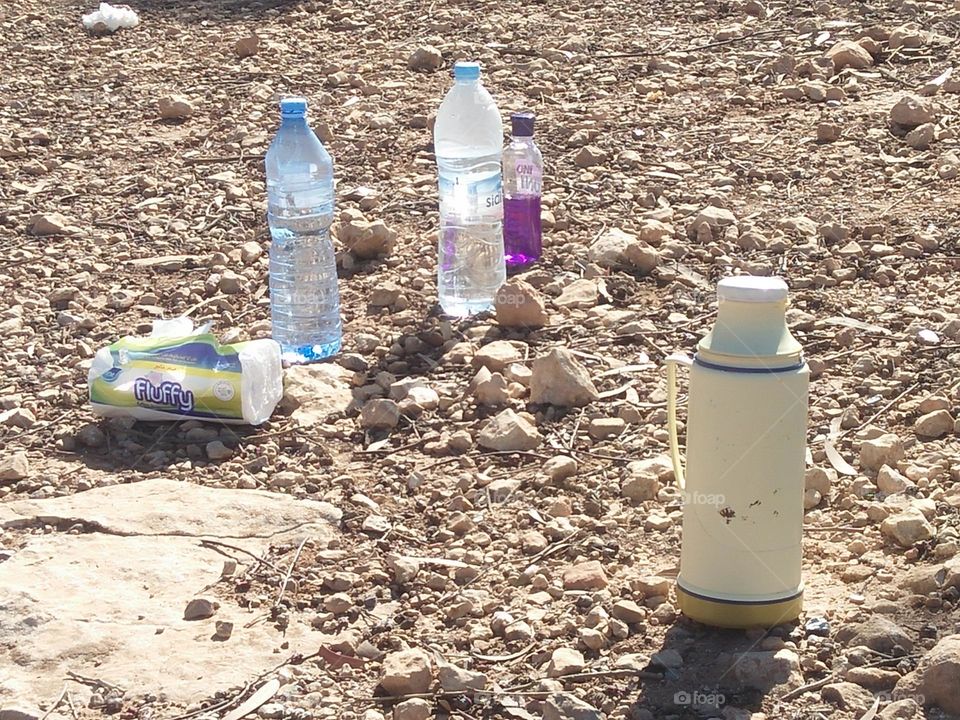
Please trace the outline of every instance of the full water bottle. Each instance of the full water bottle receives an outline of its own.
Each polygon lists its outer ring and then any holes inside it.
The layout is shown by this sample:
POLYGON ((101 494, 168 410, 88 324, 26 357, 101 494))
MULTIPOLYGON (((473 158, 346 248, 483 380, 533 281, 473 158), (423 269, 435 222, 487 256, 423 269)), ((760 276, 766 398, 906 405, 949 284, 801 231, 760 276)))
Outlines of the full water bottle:
POLYGON ((777 625, 795 620, 802 610, 802 527, 809 370, 799 344, 786 326, 787 285, 778 278, 744 276, 722 279, 717 287, 718 311, 714 329, 699 343, 692 361, 681 355, 668 357, 668 419, 674 470, 684 498, 681 558, 677 587, 678 605, 687 616, 709 625, 740 628, 777 625), (677 363, 690 366, 686 438, 687 469, 685 478, 677 444, 675 372, 677 363))
POLYGON ((533 141, 535 116, 531 113, 521 112, 511 114, 512 138, 504 153, 504 245, 506 265, 512 269, 521 269, 537 261, 542 251, 541 201, 543 166, 542 154, 533 141))
POLYGON ((443 100, 438 113, 434 131, 434 142, 439 174, 440 219, 438 273, 438 291, 441 307, 448 315, 463 316, 493 309, 495 293, 506 277, 502 228, 503 222, 501 163, 503 132, 501 117, 494 100, 481 83, 479 62, 458 62, 455 66, 455 83, 443 100))
POLYGON ((283 361, 287 364, 308 363, 337 354, 341 347, 341 324, 335 254, 330 234, 334 210, 333 164, 331 157, 307 123, 307 101, 303 98, 295 97, 280 100, 281 125, 266 155, 268 218, 271 235, 269 278, 273 338, 281 345, 283 361))

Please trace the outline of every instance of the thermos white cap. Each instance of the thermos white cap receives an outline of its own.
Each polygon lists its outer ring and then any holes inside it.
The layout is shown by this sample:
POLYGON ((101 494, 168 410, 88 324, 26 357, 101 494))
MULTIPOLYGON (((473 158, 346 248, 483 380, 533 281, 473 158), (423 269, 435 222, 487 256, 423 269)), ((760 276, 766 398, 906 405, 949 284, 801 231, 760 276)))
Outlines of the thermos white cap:
POLYGON ((724 278, 717 284, 717 292, 718 300, 752 303, 767 303, 782 302, 788 299, 788 288, 786 284, 781 278, 743 275, 724 278))

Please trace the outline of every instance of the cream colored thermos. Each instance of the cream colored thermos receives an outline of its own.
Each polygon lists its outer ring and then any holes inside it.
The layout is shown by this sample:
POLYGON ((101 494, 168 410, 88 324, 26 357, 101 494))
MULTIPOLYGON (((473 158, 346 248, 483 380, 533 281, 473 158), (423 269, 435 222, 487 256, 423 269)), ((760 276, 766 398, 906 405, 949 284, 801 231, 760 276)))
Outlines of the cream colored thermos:
POLYGON ((786 326, 787 285, 778 278, 741 276, 722 279, 717 287, 718 311, 714 329, 699 343, 693 359, 675 355, 668 358, 668 412, 672 455, 677 480, 683 490, 684 506, 681 564, 676 590, 680 609, 689 617, 709 625, 738 628, 775 625, 796 619, 802 607, 801 547, 809 370, 802 356, 802 348, 786 326), (682 467, 676 433, 676 365, 689 365, 689 394, 686 429, 686 474, 682 467))

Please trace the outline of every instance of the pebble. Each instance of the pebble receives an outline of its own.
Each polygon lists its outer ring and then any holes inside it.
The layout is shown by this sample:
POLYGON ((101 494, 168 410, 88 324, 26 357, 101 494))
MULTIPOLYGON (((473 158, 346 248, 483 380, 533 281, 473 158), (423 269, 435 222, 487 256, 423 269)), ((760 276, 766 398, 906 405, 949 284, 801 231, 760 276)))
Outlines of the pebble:
POLYGON ((372 259, 382 255, 389 255, 393 251, 397 236, 397 232, 388 227, 382 219, 371 222, 360 219, 353 219, 339 227, 338 238, 353 255, 360 259, 372 259))
POLYGON ((508 408, 502 411, 488 422, 478 436, 477 440, 480 445, 486 448, 497 451, 527 451, 535 449, 542 442, 542 438, 535 425, 523 416, 508 408))
POLYGON ((603 164, 608 158, 607 153, 596 146, 588 145, 581 148, 573 160, 578 168, 588 168, 603 164))
POLYGON ((923 124, 935 122, 932 102, 928 99, 909 94, 904 94, 891 109, 889 117, 891 122, 903 128, 914 128, 923 124))
POLYGON ((960 715, 960 653, 960 634, 952 634, 942 638, 920 660, 915 670, 907 674, 897 683, 894 694, 901 697, 911 695, 923 699, 923 704, 934 704, 947 713, 954 715, 960 715))
POLYGON ((205 451, 208 458, 213 461, 219 461, 229 459, 233 454, 233 450, 225 445, 222 441, 217 440, 206 443, 205 451))
POLYGON ((232 635, 234 624, 228 621, 216 621, 215 626, 215 638, 221 641, 228 640, 232 635))
POLYGON ((634 601, 624 599, 615 603, 612 609, 612 615, 616 618, 630 624, 641 622, 646 619, 647 612, 646 609, 638 605, 634 601))
POLYGON ((589 372, 574 356, 570 351, 564 348, 553 348, 550 352, 534 361, 532 368, 530 401, 535 404, 548 404, 566 407, 573 407, 586 405, 598 399, 599 395, 589 372))
POLYGON ((214 615, 219 606, 218 603, 207 598, 200 597, 193 599, 186 605, 183 616, 183 620, 190 621, 208 618, 214 615))
POLYGON ((895 466, 904 456, 904 445, 897 435, 890 433, 885 433, 875 438, 864 441, 861 445, 859 457, 859 461, 862 468, 876 470, 885 465, 895 466))
POLYGON ((433 715, 431 704, 426 699, 420 698, 412 698, 397 704, 393 709, 393 720, 429 720, 433 715))
POLYGON ((831 683, 823 687, 821 691, 821 697, 824 701, 829 702, 841 708, 858 712, 865 712, 873 703, 873 694, 864 688, 852 682, 842 682, 838 683, 831 683))
POLYGON ((539 327, 548 324, 548 317, 542 295, 530 284, 519 278, 511 278, 500 287, 495 296, 495 309, 497 322, 504 327, 539 327))
POLYGON ((448 692, 461 692, 471 690, 483 690, 488 682, 486 675, 481 672, 471 671, 452 664, 444 664, 439 667, 438 678, 441 688, 448 692))
POLYGON ((581 308, 590 308, 596 306, 598 299, 598 288, 595 281, 586 278, 582 278, 572 282, 565 287, 560 296, 554 299, 554 305, 559 307, 572 309, 581 308))
POLYGON ((256 55, 259 49, 260 41, 256 33, 252 32, 238 39, 234 44, 233 48, 236 55, 241 59, 256 55))
POLYGON ((18 451, 3 456, 0 460, 0 482, 5 482, 22 480, 30 476, 30 464, 26 452, 22 451, 18 451))
POLYGON ((523 356, 518 344, 510 341, 494 341, 483 346, 474 356, 472 362, 475 367, 485 367, 492 372, 499 372, 505 370, 510 364, 520 362, 523 356))
POLYGON ((431 45, 422 45, 414 50, 408 58, 408 69, 418 72, 432 72, 442 67, 443 61, 442 53, 435 47, 431 45))
POLYGON ((567 692, 559 692, 547 698, 543 705, 541 720, 602 720, 606 715, 588 703, 567 692))
POLYGON ((429 653, 419 649, 410 649, 387 654, 382 663, 380 684, 389 695, 399 695, 424 693, 429 690, 433 682, 433 668, 429 653))
POLYGON ((542 469, 549 478, 555 483, 561 482, 576 475, 578 470, 578 464, 573 458, 566 456, 556 456, 545 461, 542 469))
POLYGON ((902 493, 915 484, 896 470, 887 465, 883 465, 878 472, 877 477, 877 486, 880 491, 886 495, 889 495, 902 493))
POLYGON ((547 676, 552 678, 579 673, 585 668, 586 664, 583 655, 578 651, 572 648, 562 647, 554 650, 551 656, 546 672, 547 676))
POLYGON ((837 43, 825 53, 825 57, 832 59, 836 70, 838 72, 846 68, 863 69, 870 67, 873 63, 873 58, 869 52, 861 45, 855 42, 847 40, 842 40, 837 43))
POLYGON ((259 259, 263 253, 263 248, 260 243, 251 240, 243 244, 240 249, 241 253, 241 260, 244 265, 251 265, 259 259))
POLYGON ((595 440, 603 440, 619 436, 625 430, 626 422, 620 418, 597 418, 590 421, 588 428, 588 434, 595 440))
POLYGON ((563 573, 563 586, 565 590, 599 590, 605 588, 608 582, 604 569, 600 562, 595 560, 590 560, 567 567, 563 573))
POLYGON ((928 149, 935 138, 935 127, 933 123, 925 123, 910 131, 904 138, 907 145, 912 148, 918 150, 923 151, 928 149))
POLYGON ((184 120, 190 118, 194 113, 195 109, 191 101, 186 97, 182 95, 170 95, 161 97, 158 101, 158 105, 160 117, 165 120, 184 120))
POLYGON ((888 517, 881 523, 881 534, 893 540, 904 548, 909 548, 919 542, 931 539, 935 536, 934 527, 929 523, 920 510, 915 507, 911 507, 901 512, 888 517))
POLYGON ((880 615, 876 615, 863 622, 844 625, 837 630, 836 637, 837 642, 847 647, 865 646, 877 652, 884 654, 890 654, 898 648, 910 652, 913 648, 913 642, 905 630, 889 619, 880 615))
POLYGON ((927 413, 918 418, 914 426, 914 430, 917 435, 924 438, 939 438, 945 435, 952 433, 954 428, 954 419, 948 411, 944 409, 940 409, 927 413))
POLYGON ((361 410, 360 421, 362 427, 372 429, 388 429, 396 427, 399 422, 401 415, 399 406, 396 401, 384 398, 376 398, 366 402, 361 410))
POLYGON ((17 407, 6 411, 0 414, 0 424, 9 427, 17 427, 23 429, 28 429, 36 423, 36 419, 33 413, 27 408, 17 407))

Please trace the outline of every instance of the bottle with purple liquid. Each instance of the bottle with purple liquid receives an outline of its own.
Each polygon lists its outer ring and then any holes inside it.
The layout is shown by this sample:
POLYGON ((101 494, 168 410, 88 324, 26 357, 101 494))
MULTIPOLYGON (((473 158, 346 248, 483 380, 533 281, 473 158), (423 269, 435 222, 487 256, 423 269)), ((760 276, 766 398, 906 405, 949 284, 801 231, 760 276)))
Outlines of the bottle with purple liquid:
POLYGON ((541 202, 543 163, 541 152, 533 141, 534 127, 534 115, 528 111, 511 114, 512 138, 503 155, 504 212, 504 240, 505 258, 508 268, 513 270, 525 268, 538 260, 542 252, 541 202))

